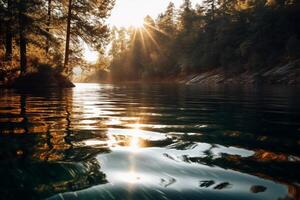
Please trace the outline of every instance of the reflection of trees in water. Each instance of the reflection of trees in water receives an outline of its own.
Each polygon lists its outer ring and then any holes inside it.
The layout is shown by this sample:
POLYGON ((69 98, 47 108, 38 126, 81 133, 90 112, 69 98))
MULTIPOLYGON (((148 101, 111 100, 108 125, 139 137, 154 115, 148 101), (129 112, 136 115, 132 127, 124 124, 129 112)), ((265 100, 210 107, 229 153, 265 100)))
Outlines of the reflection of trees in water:
MULTIPOLYGON (((300 159, 298 155, 299 151, 297 141, 290 141, 288 137, 284 142, 270 136, 258 136, 251 134, 246 134, 236 131, 231 132, 227 131, 223 132, 219 131, 208 134, 189 135, 185 134, 181 136, 177 136, 178 143, 169 146, 169 147, 180 150, 188 150, 196 148, 199 142, 209 144, 207 149, 202 151, 202 155, 196 156, 182 155, 180 158, 181 161, 189 163, 199 163, 208 166, 218 166, 224 169, 229 169, 253 175, 278 182, 287 186, 290 195, 284 199, 296 200, 300 199, 300 187, 296 184, 299 180, 300 174, 300 159), (222 153, 216 154, 214 150, 218 150, 218 145, 222 145, 224 147, 235 147, 254 151, 253 155, 247 157, 243 157, 239 155, 230 155, 226 153, 222 153)), ((216 182, 213 180, 201 180, 199 186, 203 188, 209 187, 216 182)), ((254 193, 264 192, 267 188, 263 186, 252 186, 250 191, 254 193)), ((169 159, 176 160, 173 156, 165 153, 164 155, 169 159)))
MULTIPOLYGON (((299 124, 297 118, 293 115, 284 119, 279 119, 284 123, 280 124, 273 123, 278 118, 278 108, 274 108, 277 104, 263 98, 263 94, 251 96, 235 94, 228 96, 227 90, 224 90, 224 95, 211 96, 199 93, 202 97, 197 98, 197 93, 192 93, 192 98, 183 93, 174 94, 178 89, 173 90, 160 88, 157 95, 155 87, 151 87, 150 90, 146 88, 138 89, 139 93, 134 93, 134 90, 122 89, 121 93, 126 94, 122 102, 129 102, 133 104, 123 105, 126 109, 123 115, 139 119, 138 123, 166 125, 185 125, 180 128, 175 127, 153 128, 144 128, 145 130, 161 132, 200 133, 202 134, 187 135, 189 134, 175 136, 167 134, 173 144, 175 141, 177 145, 171 145, 167 147, 183 150, 193 149, 198 142, 205 142, 212 145, 209 149, 203 152, 204 157, 191 157, 188 155, 183 155, 180 159, 186 162, 195 162, 211 166, 219 166, 226 169, 230 169, 234 170, 279 182, 288 186, 291 199, 299 199, 300 188, 292 182, 297 182, 300 176, 300 160, 299 137, 297 133, 295 135, 295 126, 299 124), (225 154, 218 157, 211 151, 217 146, 213 144, 222 145, 226 147, 235 147, 255 151, 254 155, 247 158, 225 154), (198 128, 195 124, 210 124, 206 127, 198 128), (150 113, 158 113, 163 115, 157 117, 150 113), (183 116, 180 120, 177 116, 183 116), (215 127, 209 126, 215 123, 215 127), (293 125, 288 122, 295 122, 293 125), (141 113, 151 114, 146 115, 141 113)), ((254 185, 248 190, 254 193, 264 192, 267 188, 263 186, 254 185)), ((215 184, 216 189, 224 189, 229 186, 230 182, 224 182, 219 185, 215 184)), ((177 161, 177 157, 164 152, 164 157, 177 161)), ((119 90, 108 93, 113 96, 108 99, 119 99, 115 95, 121 91, 119 90)), ((298 106, 288 104, 284 111, 290 108, 298 108, 298 106)), ((144 146, 152 146, 152 142, 144 141, 144 146)), ((163 142, 160 146, 165 147, 171 143, 163 142)), ((195 92, 194 90, 183 90, 184 93, 195 92)), ((128 123, 136 123, 138 122, 134 121, 128 123)), ((119 128, 129 128, 125 126, 119 128)), ((164 180, 164 184, 169 182, 164 180)), ((159 146, 155 144, 153 146, 159 146)))
POLYGON ((71 91, 66 91, 66 93, 57 92, 48 94, 46 104, 41 100, 34 102, 33 98, 46 98, 43 93, 41 97, 39 94, 30 94, 30 98, 27 98, 26 94, 21 94, 18 103, 15 99, 12 105, 19 105, 19 114, 16 114, 15 118, 21 118, 17 122, 5 127, 7 135, 2 137, 0 142, 2 150, 0 154, 0 174, 1 180, 0 185, 2 194, 1 198, 10 199, 38 199, 53 195, 60 192, 79 190, 100 184, 106 183, 106 176, 101 171, 99 163, 95 158, 97 154, 110 151, 106 148, 96 148, 84 146, 74 146, 73 142, 76 141, 76 132, 72 131, 71 126, 72 104, 71 91), (39 106, 34 104, 39 102, 39 106))
MULTIPOLYGON (((12 134, 1 138, 0 143, 3 150, 0 154, 1 161, 0 176, 4 178, 0 185, 4 189, 8 190, 6 196, 15 195, 9 188, 15 187, 20 194, 29 195, 40 193, 46 196, 53 193, 79 189, 105 182, 105 175, 100 172, 100 166, 94 158, 97 154, 110 151, 106 146, 87 146, 79 143, 87 139, 96 138, 100 140, 107 140, 106 132, 74 129, 74 124, 81 120, 74 117, 72 94, 71 90, 59 92, 55 91, 48 94, 31 94, 26 96, 26 92, 14 100, 11 107, 18 106, 9 116, 15 118, 15 122, 4 123, 0 122, 0 132, 12 134), (45 102, 38 98, 47 98, 45 102)), ((195 148, 197 142, 203 142, 243 148, 255 151, 255 155, 247 158, 223 154, 217 159, 213 153, 214 146, 203 152, 205 157, 192 157, 186 154, 182 159, 183 161, 200 163, 210 166, 219 166, 226 169, 231 169, 277 181, 288 185, 291 198, 299 199, 299 187, 289 183, 298 181, 299 173, 299 162, 293 162, 298 158, 289 154, 300 155, 298 136, 268 135, 246 134, 242 131, 224 131, 217 127, 198 128, 192 123, 205 124, 211 122, 231 130, 238 130, 233 124, 234 120, 223 120, 228 116, 243 113, 241 104, 232 110, 229 110, 237 105, 222 102, 223 107, 218 110, 218 101, 212 104, 199 105, 194 102, 189 103, 184 91, 172 90, 167 87, 161 96, 161 89, 151 92, 146 88, 136 95, 135 91, 125 91, 129 96, 121 99, 116 95, 125 92, 119 90, 106 93, 110 96, 106 100, 115 100, 121 108, 127 107, 121 117, 132 117, 132 121, 126 121, 117 128, 128 128, 125 123, 136 123, 136 118, 141 119, 138 123, 184 125, 181 129, 177 127, 155 128, 149 128, 150 131, 167 132, 203 133, 192 135, 175 135, 168 134, 169 139, 161 141, 150 141, 139 139, 143 147, 153 146, 158 147, 164 147, 178 141, 178 145, 170 147, 176 149, 187 150, 195 148), (178 102, 174 102, 170 105, 171 96, 178 96, 178 102), (162 114, 162 116, 142 114, 147 113, 162 114), (180 106, 190 108, 186 110, 179 110, 180 106), (192 110, 200 107, 200 111, 192 110), (184 116, 177 120, 176 116, 184 116), (202 109, 202 105, 208 110, 202 109)), ((225 189, 230 180, 222 184, 212 180, 199 180, 203 181, 211 181, 215 183, 199 183, 200 186, 210 185, 208 188, 225 189)), ((130 138, 125 136, 114 136, 117 141, 121 141, 121 145, 129 146, 130 138)), ((175 181, 172 179, 161 180, 161 185, 167 187, 175 181)), ((255 193, 260 192, 265 188, 253 186, 250 190, 255 193)), ((176 156, 164 154, 166 158, 178 160, 176 156)), ((205 102, 212 99, 201 99, 205 102)), ((102 96, 98 101, 104 101, 102 96)), ((116 124, 110 126, 116 129, 116 124)), ((258 113, 255 118, 261 117, 258 113)), ((261 130, 253 125, 254 129, 261 130)))
POLYGON ((200 181, 199 187, 203 188, 207 188, 212 187, 212 189, 219 190, 221 190, 229 188, 233 185, 228 182, 222 182, 215 185, 215 181, 213 180, 202 180, 204 181, 200 181))
MULTIPOLYGON (((298 142, 299 142, 296 138, 282 137, 278 138, 271 135, 262 135, 264 136, 254 134, 237 131, 225 131, 219 130, 209 131, 201 130, 204 132, 201 134, 189 135, 185 134, 179 138, 183 143, 183 145, 187 145, 187 143, 194 142, 205 142, 211 144, 217 144, 225 146, 242 147, 240 148, 256 151, 259 149, 263 149, 266 152, 273 152, 277 154, 294 155, 300 155, 300 151, 298 142)), ((294 156, 295 158, 298 156, 294 156)))
MULTIPOLYGON (((254 175, 265 179, 269 179, 283 184, 288 186, 289 190, 289 198, 295 200, 299 199, 300 195, 300 187, 296 184, 292 184, 299 180, 300 174, 299 170, 300 168, 300 162, 291 162, 287 159, 283 161, 282 156, 270 158, 271 155, 267 156, 260 152, 256 153, 252 156, 248 157, 243 157, 236 155, 230 155, 223 153, 218 157, 212 156, 211 148, 203 153, 206 155, 202 157, 193 157, 185 156, 182 160, 189 163, 198 163, 203 164, 209 166, 218 166, 225 169, 229 169, 245 173, 254 175)), ((208 187, 214 183, 213 179, 208 181, 204 181, 200 183, 200 187, 208 187)), ((251 190, 254 194, 265 190, 265 188, 253 186, 251 190)), ((214 189, 224 188, 222 184, 220 187, 214 189)))
POLYGON ((176 184, 176 179, 172 177, 170 178, 166 178, 168 179, 161 178, 160 183, 160 185, 166 188, 174 184, 175 182, 176 184))
POLYGON ((43 179, 41 183, 36 187, 38 191, 43 191, 42 193, 46 194, 51 195, 55 194, 59 192, 72 191, 80 190, 95 185, 106 183, 106 176, 100 170, 100 166, 98 162, 94 157, 88 160, 81 162, 60 162, 48 163, 43 166, 38 166, 44 168, 46 172, 48 168, 48 172, 42 174, 43 179), (50 182, 45 182, 44 180, 48 180, 50 182))
POLYGON ((28 119, 26 115, 26 95, 21 95, 20 100, 20 115, 22 118, 21 124, 23 125, 24 129, 24 133, 28 133, 28 129, 27 125, 28 123, 28 119))
POLYGON ((30 98, 28 98, 26 93, 21 93, 19 102, 14 102, 14 104, 19 105, 19 113, 18 118, 20 118, 19 122, 12 124, 8 130, 10 137, 4 139, 11 139, 16 145, 14 151, 21 155, 25 156, 21 151, 26 150, 27 152, 26 156, 29 158, 47 161, 81 161, 91 158, 99 153, 108 152, 109 150, 103 147, 101 149, 92 147, 73 145, 83 140, 82 137, 90 137, 93 131, 87 131, 84 133, 81 131, 74 131, 72 128, 72 91, 68 90, 69 91, 63 91, 44 93, 41 94, 37 93, 30 94, 30 98), (28 133, 24 134, 16 135, 15 130, 24 130, 19 133, 28 133), (19 145, 23 149, 17 149, 19 145))
POLYGON ((35 162, 28 160, 21 163, 14 161, 1 162, 0 177, 1 175, 1 198, 10 199, 38 199, 53 195, 60 192, 80 190, 95 185, 106 183, 106 176, 100 170, 100 166, 98 162, 95 158, 93 158, 86 161, 78 162, 49 162, 35 161, 35 162))

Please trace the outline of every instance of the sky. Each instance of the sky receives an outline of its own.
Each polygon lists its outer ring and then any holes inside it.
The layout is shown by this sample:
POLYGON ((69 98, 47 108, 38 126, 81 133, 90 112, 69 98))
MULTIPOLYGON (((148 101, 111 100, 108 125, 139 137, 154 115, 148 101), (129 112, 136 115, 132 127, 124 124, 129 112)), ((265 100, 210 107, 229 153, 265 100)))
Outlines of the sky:
MULTIPOLYGON (((112 25, 119 27, 140 26, 143 24, 143 20, 146 15, 149 15, 155 19, 158 15, 160 13, 164 11, 169 3, 171 1, 174 3, 177 8, 182 4, 183 0, 120 0, 116 0, 116 4, 112 11, 112 13, 108 21, 109 24, 112 25)), ((190 0, 192 1, 194 5, 201 2, 201 0, 190 0)))
MULTIPOLYGON (((165 11, 170 1, 172 1, 178 9, 183 2, 183 0, 116 0, 116 3, 112 11, 112 13, 107 22, 112 26, 123 27, 131 27, 129 26, 139 27, 143 25, 144 17, 148 15, 155 19, 159 14, 165 11)), ((95 63, 98 58, 98 52, 93 50, 85 44, 84 47, 84 59, 91 63, 95 63)), ((190 0, 194 4, 203 2, 201 0, 190 0)))

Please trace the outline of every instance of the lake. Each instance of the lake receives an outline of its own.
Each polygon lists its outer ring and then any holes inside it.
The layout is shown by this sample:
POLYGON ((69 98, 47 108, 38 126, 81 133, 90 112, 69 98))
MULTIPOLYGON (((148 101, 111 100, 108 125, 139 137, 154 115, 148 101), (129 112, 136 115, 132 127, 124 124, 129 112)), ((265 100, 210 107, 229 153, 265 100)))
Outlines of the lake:
POLYGON ((40 199, 59 200, 78 199, 82 200, 121 199, 139 200, 144 199, 153 199, 258 200, 300 200, 300 91, 294 88, 275 87, 255 88, 238 88, 222 87, 214 88, 168 84, 141 85, 137 84, 77 84, 75 89, 32 91, 0 90, 0 199, 40 199))

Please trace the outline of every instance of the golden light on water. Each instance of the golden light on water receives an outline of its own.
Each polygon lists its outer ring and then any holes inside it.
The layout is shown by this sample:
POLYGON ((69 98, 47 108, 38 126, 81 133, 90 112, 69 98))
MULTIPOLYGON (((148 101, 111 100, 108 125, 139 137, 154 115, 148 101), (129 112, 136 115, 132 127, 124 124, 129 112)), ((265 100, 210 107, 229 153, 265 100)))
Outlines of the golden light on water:
POLYGON ((118 149, 128 150, 132 152, 137 152, 142 146, 142 139, 136 135, 139 135, 139 129, 134 128, 132 129, 127 129, 125 133, 119 132, 113 132, 113 133, 108 130, 107 137, 107 139, 101 140, 95 139, 85 140, 82 144, 86 146, 99 146, 111 148, 118 149))
POLYGON ((76 125, 74 128, 97 131, 100 125, 106 132, 105 137, 94 138, 86 140, 77 145, 82 145, 86 146, 116 148, 126 149, 133 152, 137 152, 144 145, 144 141, 149 137, 142 128, 143 124, 139 118, 130 116, 122 117, 110 116, 121 113, 118 109, 113 109, 114 107, 108 109, 104 107, 99 107, 98 104, 102 102, 98 99, 105 98, 100 96, 95 97, 91 95, 82 97, 82 91, 87 91, 97 89, 101 89, 100 85, 90 84, 88 86, 80 84, 77 84, 75 89, 79 95, 73 96, 75 102, 82 101, 82 105, 79 107, 74 108, 73 112, 79 113, 82 118, 76 125), (86 101, 87 98, 90 101, 86 101))
POLYGON ((105 142, 107 142, 107 146, 111 148, 111 147, 118 146, 118 142, 114 136, 112 135, 108 135, 108 140, 105 142))
POLYGON ((128 173, 124 174, 123 175, 123 179, 126 183, 127 182, 131 184, 134 184, 140 181, 141 178, 133 171, 129 171, 128 173))
POLYGON ((110 118, 109 120, 104 123, 109 126, 117 125, 121 125, 122 123, 123 122, 118 119, 114 118, 110 118))
POLYGON ((137 150, 140 148, 139 139, 140 138, 135 137, 131 137, 129 145, 129 149, 136 151, 137 150))
POLYGON ((141 135, 141 131, 143 130, 140 129, 142 125, 139 123, 134 123, 136 124, 127 125, 131 127, 132 127, 132 136, 131 136, 128 148, 132 151, 136 151, 135 152, 139 150, 142 146, 141 138, 137 137, 141 135))
POLYGON ((138 123, 134 123, 136 124, 129 124, 126 126, 133 128, 137 133, 139 131, 142 126, 142 124, 138 123))
POLYGON ((119 145, 122 144, 122 141, 118 140, 114 135, 108 135, 108 139, 107 140, 103 140, 91 139, 83 141, 82 144, 85 146, 97 146, 113 148, 118 148, 127 149, 133 152, 137 152, 141 147, 140 140, 138 137, 134 137, 134 136, 127 138, 127 139, 123 145, 119 145))
POLYGON ((106 142, 92 139, 90 140, 83 141, 85 142, 83 143, 87 146, 92 146, 101 145, 106 144, 104 143, 106 142))

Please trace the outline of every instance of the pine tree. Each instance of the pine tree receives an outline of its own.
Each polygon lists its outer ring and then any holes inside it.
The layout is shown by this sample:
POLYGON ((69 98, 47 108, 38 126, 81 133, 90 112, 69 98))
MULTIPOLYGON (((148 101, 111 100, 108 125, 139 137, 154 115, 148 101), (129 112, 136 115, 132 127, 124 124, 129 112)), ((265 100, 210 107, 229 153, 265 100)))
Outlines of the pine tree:
POLYGON ((170 2, 165 12, 159 15, 159 16, 156 23, 157 23, 158 28, 163 31, 167 34, 174 34, 175 28, 176 30, 175 19, 175 7, 174 3, 170 2))
POLYGON ((13 4, 12 0, 7 0, 7 7, 5 17, 5 25, 6 27, 5 32, 6 30, 5 37, 5 61, 11 61, 12 59, 12 51, 13 33, 12 27, 13 19, 13 4))
POLYGON ((195 15, 192 5, 191 1, 189 0, 184 0, 184 1, 180 8, 179 13, 179 24, 181 29, 187 31, 190 29, 191 29, 192 25, 193 18, 195 15))
POLYGON ((28 23, 27 25, 28 20, 26 16, 26 15, 28 8, 28 2, 26 1, 19 1, 18 4, 18 9, 19 27, 19 40, 20 58, 20 69, 21 75, 25 74, 26 73, 27 65, 27 32, 26 34, 28 23))
POLYGON ((67 5, 68 11, 67 18, 66 41, 64 66, 66 71, 72 71, 68 68, 71 43, 72 40, 73 45, 78 45, 78 42, 83 41, 88 44, 100 51, 103 47, 108 42, 109 30, 105 24, 105 20, 110 13, 110 11, 113 7, 115 0, 89 0, 75 1, 69 0, 67 5))
POLYGON ((207 9, 207 16, 209 16, 212 21, 215 19, 216 7, 216 0, 204 0, 203 2, 207 9))

